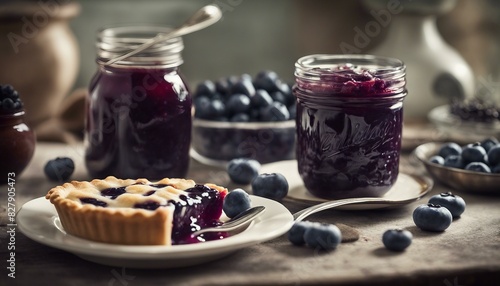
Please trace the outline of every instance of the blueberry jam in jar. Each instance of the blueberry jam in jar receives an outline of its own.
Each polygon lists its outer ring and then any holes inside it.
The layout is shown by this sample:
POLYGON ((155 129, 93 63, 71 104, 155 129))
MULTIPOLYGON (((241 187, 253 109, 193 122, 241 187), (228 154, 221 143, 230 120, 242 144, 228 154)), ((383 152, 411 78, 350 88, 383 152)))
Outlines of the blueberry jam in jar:
POLYGON ((402 131, 403 109, 403 100, 407 93, 405 86, 405 66, 400 60, 366 55, 311 55, 299 59, 295 66, 296 83, 293 90, 297 100, 297 144, 296 155, 298 162, 299 173, 308 191, 315 196, 327 199, 334 199, 354 197, 374 197, 383 196, 392 186, 398 178, 402 131))
POLYGON ((125 53, 159 33, 166 33, 170 29, 158 27, 121 27, 105 29, 99 32, 97 45, 98 51, 98 70, 91 81, 87 103, 86 132, 86 145, 85 162, 91 176, 101 178, 111 175, 124 178, 139 178, 158 179, 166 177, 184 177, 188 171, 192 121, 191 116, 192 101, 187 84, 180 72, 179 67, 183 62, 181 55, 184 46, 181 38, 174 38, 151 47, 144 51, 110 65, 106 65, 107 61, 125 53))

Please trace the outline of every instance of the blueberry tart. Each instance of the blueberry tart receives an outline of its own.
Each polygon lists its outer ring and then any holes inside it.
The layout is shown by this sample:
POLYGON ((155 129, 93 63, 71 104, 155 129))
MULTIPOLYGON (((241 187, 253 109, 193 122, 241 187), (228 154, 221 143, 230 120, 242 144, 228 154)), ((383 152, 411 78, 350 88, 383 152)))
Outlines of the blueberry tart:
POLYGON ((83 238, 106 243, 132 245, 171 245, 192 243, 223 238, 225 233, 215 233, 194 237, 191 233, 202 228, 218 225, 222 211, 224 198, 227 193, 227 189, 213 184, 197 184, 191 180, 166 178, 152 183, 146 179, 129 179, 123 180, 108 176, 105 180, 75 181, 51 189, 45 197, 55 206, 63 227, 67 233, 83 238))

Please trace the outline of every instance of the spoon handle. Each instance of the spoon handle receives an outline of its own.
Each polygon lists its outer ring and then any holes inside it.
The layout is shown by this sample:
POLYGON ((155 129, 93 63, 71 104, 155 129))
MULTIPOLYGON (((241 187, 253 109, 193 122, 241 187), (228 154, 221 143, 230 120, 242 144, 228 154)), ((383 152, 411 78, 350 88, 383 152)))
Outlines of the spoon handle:
POLYGON ((341 206, 353 204, 364 203, 369 203, 373 204, 380 203, 392 203, 394 202, 386 199, 374 198, 352 198, 348 199, 343 199, 339 200, 329 201, 316 205, 307 208, 293 214, 294 220, 297 222, 304 220, 308 216, 321 211, 341 206))
POLYGON ((193 233, 193 237, 207 232, 219 232, 230 231, 235 230, 245 225, 253 220, 258 216, 265 210, 265 206, 257 206, 249 209, 228 221, 219 226, 201 229, 193 233))

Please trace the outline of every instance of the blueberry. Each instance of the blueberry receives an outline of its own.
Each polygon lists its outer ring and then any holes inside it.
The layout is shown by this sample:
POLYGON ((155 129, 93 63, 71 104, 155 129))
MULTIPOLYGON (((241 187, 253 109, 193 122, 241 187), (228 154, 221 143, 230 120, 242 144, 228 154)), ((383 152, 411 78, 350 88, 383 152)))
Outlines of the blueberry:
POLYGON ((464 200, 464 199, 459 196, 455 195, 450 192, 445 192, 447 193, 441 193, 437 195, 432 196, 429 200, 429 203, 436 205, 440 205, 448 209, 454 218, 458 217, 462 216, 461 215, 465 210, 466 204, 464 200))
POLYGON ((283 199, 288 194, 288 190, 289 186, 287 181, 285 177, 281 174, 277 173, 265 173, 257 176, 252 182, 252 188, 254 195, 263 197, 279 201, 283 199))
POLYGON ((216 94, 216 86, 213 82, 209 80, 206 80, 198 84, 195 92, 194 97, 200 96, 201 95, 205 95, 210 97, 215 94, 216 94))
POLYGON ((382 237, 382 241, 384 245, 388 250, 395 251, 403 251, 411 244, 413 236, 411 232, 407 230, 399 229, 392 229, 384 232, 382 237))
POLYGON ((5 110, 13 110, 15 106, 14 103, 14 101, 10 98, 4 98, 2 102, 2 108, 5 110))
POLYGON ((413 215, 413 220, 417 227, 423 230, 429 231, 433 231, 438 232, 446 230, 451 224, 453 217, 451 213, 447 208, 429 203, 429 204, 420 205, 414 210, 413 215))
POLYGON ((316 249, 331 250, 336 248, 340 243, 342 239, 342 236, 339 228, 334 225, 328 224, 320 224, 316 223, 318 224, 313 224, 305 230, 304 235, 304 241, 307 246, 316 249))
POLYGON ((285 83, 281 83, 279 87, 279 92, 280 92, 284 95, 286 102, 284 103, 288 106, 289 106, 295 103, 295 98, 293 95, 292 90, 289 84, 285 83))
POLYGON ((500 164, 500 144, 496 144, 495 146, 491 147, 487 154, 489 166, 495 166, 500 164))
POLYGON ((229 176, 232 181, 238 184, 249 184, 258 176, 259 170, 261 166, 259 162, 255 160, 251 159, 243 158, 237 158, 230 161, 228 165, 227 170, 229 176))
POLYGON ((15 90, 12 85, 7 84, 5 85, 1 85, 0 88, 0 94, 6 97, 8 97, 12 95, 15 91, 15 90))
POLYGON ((488 153, 489 150, 496 145, 500 143, 496 138, 492 137, 493 138, 488 138, 482 141, 481 144, 481 145, 485 150, 488 153))
POLYGON ((499 174, 500 174, 500 164, 495 166, 491 169, 492 173, 499 174))
POLYGON ((277 92, 273 92, 270 94, 272 99, 276 102, 279 102, 286 106, 287 104, 287 99, 283 93, 279 91, 275 91, 277 92))
POLYGON ((481 162, 486 163, 487 161, 487 154, 485 150, 480 144, 481 143, 472 143, 474 144, 469 144, 465 146, 462 150, 462 154, 461 155, 463 160, 465 164, 472 162, 481 162))
POLYGON ((461 146, 456 143, 452 142, 449 142, 442 145, 438 152, 438 155, 444 158, 446 158, 451 155, 460 155, 462 151, 462 150, 461 146))
POLYGON ((194 103, 195 109, 195 117, 198 118, 211 120, 215 119, 224 115, 225 111, 225 105, 221 100, 217 99, 210 100, 207 96, 200 96, 195 99, 194 103))
POLYGON ((63 182, 68 180, 73 173, 75 166, 73 161, 71 158, 63 157, 58 157, 54 159, 47 162, 44 168, 44 173, 50 180, 54 181, 63 182))
POLYGON ((292 104, 292 105, 288 107, 289 115, 290 115, 290 119, 296 119, 296 104, 292 104))
POLYGON ((243 94, 232 94, 234 95, 230 95, 226 102, 226 112, 230 114, 243 113, 250 109, 250 99, 247 95, 243 94))
POLYGON ((274 92, 279 90, 279 86, 281 82, 279 80, 277 73, 273 71, 263 71, 259 73, 258 73, 255 78, 253 82, 253 86, 254 85, 256 89, 263 89, 269 92, 269 93, 274 92))
POLYGON ((443 165, 447 167, 464 169, 463 168, 465 167, 465 164, 460 155, 449 155, 449 156, 445 158, 444 163, 443 165))
POLYGON ((215 82, 216 92, 224 95, 228 95, 230 92, 230 84, 228 80, 228 78, 220 78, 215 82))
POLYGON ((489 166, 482 162, 472 162, 468 164, 467 164, 464 169, 467 170, 476 172, 491 173, 491 170, 489 166))
POLYGON ((305 243, 304 238, 304 234, 306 230, 310 227, 311 227, 311 223, 306 221, 303 221, 299 222, 295 222, 289 231, 287 236, 289 241, 293 244, 298 246, 306 244, 305 243))
POLYGON ((231 94, 243 94, 249 97, 253 96, 255 93, 255 89, 251 81, 249 80, 241 79, 233 85, 231 89, 231 94))
POLYGON ((260 108, 261 107, 265 107, 271 105, 273 101, 272 97, 269 94, 266 90, 261 89, 257 89, 254 96, 251 99, 251 103, 252 107, 260 108))
POLYGON ((223 204, 223 210, 226 215, 230 218, 232 218, 245 211, 251 207, 251 199, 249 195, 245 191, 241 189, 235 189, 228 193, 224 199, 223 204))
POLYGON ((290 119, 290 115, 286 106, 283 104, 279 102, 273 102, 272 104, 262 109, 261 112, 260 116, 262 121, 285 121, 290 119))
POLYGON ((234 115, 228 120, 231 122, 249 122, 250 120, 250 116, 248 114, 244 113, 238 113, 234 115))
POLYGON ((438 155, 434 155, 436 156, 432 156, 429 160, 429 162, 436 164, 443 165, 444 165, 445 160, 444 159, 444 158, 438 155))

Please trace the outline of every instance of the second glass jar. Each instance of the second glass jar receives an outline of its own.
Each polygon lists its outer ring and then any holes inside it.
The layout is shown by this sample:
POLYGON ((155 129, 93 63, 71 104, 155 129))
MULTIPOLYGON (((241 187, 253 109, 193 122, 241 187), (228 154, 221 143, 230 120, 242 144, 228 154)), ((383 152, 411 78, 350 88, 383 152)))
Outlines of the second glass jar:
POLYGON ((403 100, 406 95, 405 82, 405 65, 396 59, 378 57, 366 55, 311 55, 299 59, 295 66, 296 83, 293 90, 297 100, 297 161, 300 175, 307 189, 315 196, 327 199, 335 199, 352 197, 383 196, 393 185, 398 177, 403 115, 403 100))
POLYGON ((181 54, 183 43, 181 38, 175 38, 154 46, 138 54, 110 65, 106 65, 107 61, 127 52, 159 33, 166 33, 170 29, 161 27, 119 27, 104 29, 99 33, 97 45, 98 51, 98 70, 91 81, 87 103, 85 162, 90 175, 95 178, 101 178, 111 175, 123 178, 139 178, 158 179, 166 177, 184 177, 188 169, 192 122, 191 113, 192 101, 187 84, 178 68, 183 62, 181 54))

